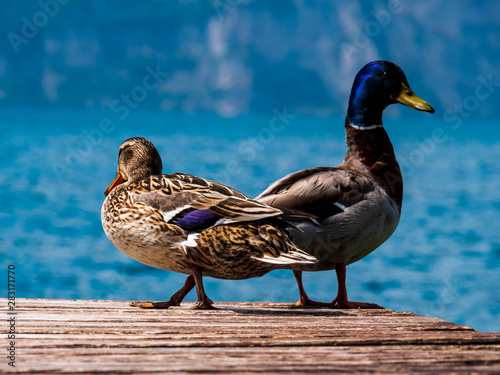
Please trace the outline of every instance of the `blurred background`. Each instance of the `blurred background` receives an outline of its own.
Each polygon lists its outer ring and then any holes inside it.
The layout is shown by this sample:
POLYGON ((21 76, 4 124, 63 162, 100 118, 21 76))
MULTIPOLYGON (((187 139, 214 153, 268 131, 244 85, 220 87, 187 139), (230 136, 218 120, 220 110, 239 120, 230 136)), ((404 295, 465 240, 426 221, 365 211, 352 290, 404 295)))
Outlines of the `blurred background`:
MULTIPOLYGON (((407 310, 470 325, 480 331, 500 331, 500 230, 500 132, 499 128, 500 70, 500 3, 441 0, 416 2, 408 0, 340 2, 209 0, 171 1, 23 0, 0 3, 0 187, 0 216, 1 266, 16 265, 17 297, 70 298, 136 300, 165 300, 182 285, 185 276, 147 267, 121 254, 105 237, 99 220, 104 191, 115 176, 118 146, 129 136, 145 136, 157 146, 164 161, 164 173, 180 171, 215 179, 254 197, 277 178, 306 167, 339 165, 345 153, 343 122, 353 78, 363 65, 374 59, 391 60, 402 67, 414 92, 436 108, 434 116, 394 104, 384 112, 384 124, 392 140, 404 174, 405 188, 402 218, 396 233, 373 253, 348 268, 348 289, 351 300, 372 302, 397 310, 407 310)), ((206 278, 207 293, 213 300, 294 302, 299 298, 291 271, 273 272, 259 279, 224 281, 206 278)), ((335 272, 305 273, 304 282, 311 298, 330 302, 336 295, 335 272)))

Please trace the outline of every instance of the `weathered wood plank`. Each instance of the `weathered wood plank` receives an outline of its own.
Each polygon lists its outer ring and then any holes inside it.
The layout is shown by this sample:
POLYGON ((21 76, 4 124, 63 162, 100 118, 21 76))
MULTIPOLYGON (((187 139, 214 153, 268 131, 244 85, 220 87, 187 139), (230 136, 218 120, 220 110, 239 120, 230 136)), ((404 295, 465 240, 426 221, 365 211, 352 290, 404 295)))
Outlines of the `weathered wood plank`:
MULTIPOLYGON (((388 310, 371 310, 343 311, 323 309, 304 309, 290 308, 291 304, 247 303, 216 303, 220 310, 210 311, 188 310, 190 303, 186 303, 180 308, 165 310, 144 310, 131 307, 124 301, 53 300, 44 299, 17 299, 16 373, 92 373, 111 374, 134 373, 187 373, 191 372, 222 373, 278 373, 351 372, 467 372, 484 371, 500 373, 500 333, 479 333, 469 327, 411 313, 388 310)), ((5 359, 0 366, 2 374, 12 371, 5 359)))

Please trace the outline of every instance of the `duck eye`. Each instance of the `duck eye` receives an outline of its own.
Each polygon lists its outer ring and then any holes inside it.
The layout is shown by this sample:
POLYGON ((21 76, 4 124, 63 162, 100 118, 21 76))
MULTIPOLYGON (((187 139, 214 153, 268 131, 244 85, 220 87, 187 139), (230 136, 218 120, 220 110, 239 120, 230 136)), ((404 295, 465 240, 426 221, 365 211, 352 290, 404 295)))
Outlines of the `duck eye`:
POLYGON ((123 151, 130 147, 130 145, 126 145, 122 147, 119 149, 119 157, 123 152, 123 151))

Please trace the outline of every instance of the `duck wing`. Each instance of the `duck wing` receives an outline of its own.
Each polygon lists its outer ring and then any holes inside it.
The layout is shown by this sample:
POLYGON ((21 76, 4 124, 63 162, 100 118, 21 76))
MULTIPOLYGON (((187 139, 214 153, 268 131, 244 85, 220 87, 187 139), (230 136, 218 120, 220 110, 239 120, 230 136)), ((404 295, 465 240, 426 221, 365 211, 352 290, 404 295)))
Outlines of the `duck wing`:
POLYGON ((255 199, 259 201, 278 208, 293 209, 300 210, 316 216, 320 222, 345 211, 350 207, 364 200, 369 193, 373 192, 376 188, 369 178, 355 171, 345 169, 341 167, 320 167, 302 170, 288 175, 272 184, 255 199))
POLYGON ((130 186, 130 198, 134 204, 143 204, 151 207, 161 212, 166 223, 174 224, 188 231, 197 231, 209 228, 217 224, 257 220, 282 215, 282 211, 252 199, 235 190, 217 182, 182 173, 176 173, 168 175, 155 175, 140 181, 130 186))

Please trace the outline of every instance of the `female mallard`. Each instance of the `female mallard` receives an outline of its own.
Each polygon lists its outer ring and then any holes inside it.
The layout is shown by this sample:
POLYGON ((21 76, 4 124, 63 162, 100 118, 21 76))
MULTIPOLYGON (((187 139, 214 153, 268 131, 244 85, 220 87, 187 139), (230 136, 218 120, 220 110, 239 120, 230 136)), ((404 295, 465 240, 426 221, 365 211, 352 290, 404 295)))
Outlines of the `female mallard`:
POLYGON ((382 112, 387 106, 398 102, 420 111, 435 112, 429 104, 417 97, 411 89, 401 68, 389 61, 373 61, 364 66, 356 76, 353 84, 345 123, 347 152, 342 164, 336 167, 321 167, 298 171, 278 180, 256 198, 261 202, 280 208, 296 209, 310 213, 318 217, 318 224, 310 222, 296 224, 301 231, 290 229, 294 241, 301 249, 318 258, 319 262, 312 266, 306 265, 293 269, 301 295, 297 306, 316 305, 343 308, 381 308, 374 304, 348 301, 345 279, 346 266, 359 260, 373 251, 389 238, 398 225, 402 206, 403 184, 401 172, 391 143, 382 123, 382 112), (305 293, 302 283, 302 271, 317 271, 336 269, 338 284, 338 294, 331 304, 311 301, 305 293))
MULTIPOLYGON (((150 303, 135 303, 134 306, 164 308, 178 305, 195 284, 198 298, 197 308, 212 308, 212 303, 205 294, 202 282, 202 275, 225 279, 242 279, 261 276, 274 269, 291 269, 294 265, 315 264, 317 259, 296 248, 285 228, 289 225, 280 218, 285 212, 254 200, 222 184, 182 173, 162 175, 162 160, 153 144, 145 138, 131 138, 122 143, 119 150, 118 171, 114 180, 105 192, 106 198, 102 208, 101 217, 104 230, 109 240, 121 251, 133 259, 150 266, 190 275, 187 279, 185 285, 166 302, 150 303)), ((292 216, 301 214, 294 212, 292 216)))

